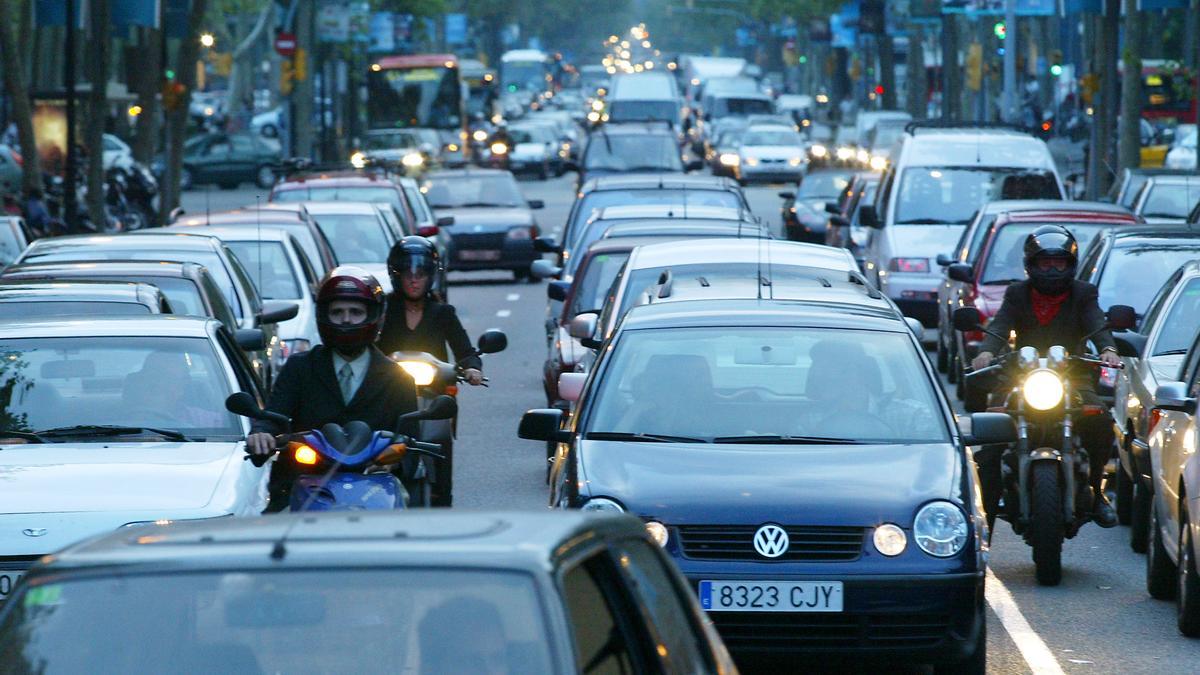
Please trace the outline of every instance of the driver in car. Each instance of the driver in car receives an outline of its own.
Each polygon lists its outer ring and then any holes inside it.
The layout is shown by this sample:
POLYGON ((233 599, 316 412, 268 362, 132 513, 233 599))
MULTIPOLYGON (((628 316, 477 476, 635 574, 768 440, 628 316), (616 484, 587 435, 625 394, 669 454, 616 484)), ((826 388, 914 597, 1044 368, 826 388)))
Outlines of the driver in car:
MULTIPOLYGON (((362 421, 376 431, 395 431, 399 416, 417 409, 416 388, 412 380, 375 346, 386 317, 386 298, 381 286, 373 276, 358 267, 340 266, 330 272, 322 282, 317 297, 318 330, 323 344, 290 357, 281 370, 265 408, 291 418, 293 431, 317 429, 330 422, 342 425, 354 420, 362 421)), ((269 456, 276 449, 275 435, 286 431, 269 421, 255 420, 247 443, 247 453, 269 456)), ((270 512, 280 510, 287 504, 292 478, 284 463, 275 463, 272 471, 270 512)), ((415 433, 415 426, 402 432, 415 433)))

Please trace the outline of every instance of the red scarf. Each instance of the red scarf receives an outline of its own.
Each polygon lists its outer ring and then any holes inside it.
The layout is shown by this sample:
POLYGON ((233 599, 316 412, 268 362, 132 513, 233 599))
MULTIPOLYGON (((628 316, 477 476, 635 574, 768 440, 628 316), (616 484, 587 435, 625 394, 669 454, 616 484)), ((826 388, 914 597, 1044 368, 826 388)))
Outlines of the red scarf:
POLYGON ((1070 290, 1058 295, 1048 295, 1031 288, 1031 300, 1034 314, 1037 321, 1040 326, 1047 326, 1058 314, 1063 303, 1067 300, 1070 295, 1070 290))

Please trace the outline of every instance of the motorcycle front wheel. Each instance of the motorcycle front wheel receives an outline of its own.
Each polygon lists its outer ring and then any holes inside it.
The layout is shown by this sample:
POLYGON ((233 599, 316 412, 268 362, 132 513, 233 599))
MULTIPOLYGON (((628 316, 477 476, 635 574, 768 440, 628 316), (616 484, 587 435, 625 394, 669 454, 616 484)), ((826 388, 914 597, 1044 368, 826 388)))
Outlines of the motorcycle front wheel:
POLYGON ((1039 585, 1053 586, 1060 584, 1062 575, 1061 555, 1064 532, 1063 498, 1058 464, 1042 461, 1034 464, 1030 470, 1031 511, 1028 535, 1036 570, 1036 577, 1039 585))

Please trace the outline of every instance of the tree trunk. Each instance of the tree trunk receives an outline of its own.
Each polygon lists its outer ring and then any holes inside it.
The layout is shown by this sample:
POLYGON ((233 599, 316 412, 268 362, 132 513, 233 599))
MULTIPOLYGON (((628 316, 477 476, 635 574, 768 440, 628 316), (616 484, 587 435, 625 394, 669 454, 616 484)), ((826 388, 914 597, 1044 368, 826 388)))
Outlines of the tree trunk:
POLYGON ((924 53, 924 37, 921 25, 915 23, 910 25, 909 32, 909 47, 906 60, 906 109, 914 119, 923 119, 926 115, 927 89, 924 53))
POLYGON ((313 83, 315 74, 313 52, 316 46, 313 28, 314 10, 312 3, 303 2, 298 6, 295 18, 296 22, 297 50, 294 58, 296 62, 305 61, 306 78, 296 80, 292 94, 293 114, 290 122, 293 135, 293 155, 301 157, 313 157, 314 150, 313 113, 315 93, 313 83))
POLYGON ((87 209, 93 225, 98 231, 105 229, 104 192, 103 138, 107 116, 108 47, 109 39, 109 9, 108 0, 90 0, 90 40, 87 59, 91 89, 88 98, 88 111, 84 142, 88 154, 87 175, 87 209))
POLYGON ((160 130, 159 118, 160 114, 159 92, 160 88, 160 74, 163 69, 161 62, 161 42, 164 38, 161 30, 150 28, 138 28, 143 66, 135 70, 136 80, 131 83, 138 97, 137 104, 142 111, 136 120, 135 134, 132 146, 132 152, 135 160, 144 164, 151 162, 158 147, 160 130))
POLYGON ((1105 13, 1101 21, 1101 79, 1100 104, 1097 108, 1099 114, 1099 131, 1098 138, 1101 163, 1098 177, 1098 188, 1101 194, 1106 193, 1109 189, 1115 176, 1114 168, 1116 157, 1114 140, 1116 135, 1116 115, 1118 102, 1117 78, 1118 40, 1119 36, 1121 0, 1105 0, 1105 13))
MULTIPOLYGON (((252 97, 254 64, 251 59, 255 54, 254 46, 267 34, 266 28, 273 9, 273 2, 265 2, 254 25, 244 37, 241 36, 241 29, 245 22, 245 17, 238 17, 238 43, 232 51, 232 63, 229 78, 229 87, 226 103, 226 109, 231 118, 245 110, 244 99, 249 92, 252 97)), ((248 114, 253 110, 252 104, 245 120, 248 126, 248 114)))
POLYGON ((1121 117, 1118 137, 1119 141, 1118 163, 1119 169, 1136 168, 1140 165, 1140 144, 1141 88, 1143 20, 1145 16, 1137 9, 1138 0, 1124 0, 1125 14, 1125 45, 1122 55, 1124 75, 1121 84, 1121 117))
POLYGON ((23 8, 18 8, 18 12, 13 12, 13 0, 0 0, 0 56, 7 95, 11 103, 12 117, 17 129, 18 138, 24 160, 22 182, 23 191, 42 187, 40 164, 32 122, 32 105, 26 84, 25 73, 24 52, 19 48, 17 36, 13 34, 12 27, 18 25, 13 21, 14 15, 24 16, 23 8))
POLYGON ((198 56, 199 45, 198 36, 206 8, 206 0, 193 0, 188 20, 188 33, 179 46, 176 67, 177 81, 185 87, 182 99, 177 108, 166 113, 167 136, 166 155, 166 179, 162 187, 163 192, 160 198, 160 206, 163 223, 167 223, 169 212, 180 204, 180 171, 182 167, 183 146, 191 94, 196 82, 196 63, 198 56))
POLYGON ((879 82, 883 86, 882 109, 889 110, 897 110, 897 99, 895 69, 894 42, 891 35, 885 32, 879 35, 877 42, 879 54, 879 63, 880 73, 879 82))

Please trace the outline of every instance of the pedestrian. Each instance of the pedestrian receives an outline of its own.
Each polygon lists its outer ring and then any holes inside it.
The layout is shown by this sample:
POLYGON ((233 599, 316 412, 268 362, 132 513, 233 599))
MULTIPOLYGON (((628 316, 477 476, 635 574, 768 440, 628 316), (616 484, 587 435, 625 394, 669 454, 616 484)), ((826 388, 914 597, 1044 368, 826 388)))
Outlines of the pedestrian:
POLYGON ((27 190, 24 208, 24 217, 28 226, 35 232, 43 235, 49 233, 51 217, 45 203, 41 188, 32 187, 27 190))

